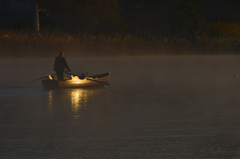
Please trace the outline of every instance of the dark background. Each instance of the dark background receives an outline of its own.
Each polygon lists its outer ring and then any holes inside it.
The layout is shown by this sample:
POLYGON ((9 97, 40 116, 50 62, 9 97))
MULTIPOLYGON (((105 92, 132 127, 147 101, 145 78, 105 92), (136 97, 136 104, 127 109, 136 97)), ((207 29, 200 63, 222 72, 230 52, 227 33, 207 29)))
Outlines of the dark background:
MULTIPOLYGON (((40 27, 42 31, 62 31, 71 34, 79 33, 102 34, 112 35, 129 33, 133 35, 165 35, 163 36, 179 35, 200 34, 208 31, 206 26, 215 22, 221 22, 221 24, 230 23, 234 23, 238 25, 240 22, 240 0, 130 0, 68 0, 38 0, 39 8, 47 10, 47 13, 40 11, 40 27)), ((10 25, 0 25, 1 26, 6 28, 25 29, 33 28, 33 23, 31 20, 27 22, 23 21, 10 25)))
MULTIPOLYGON (((103 33, 111 34, 115 33, 130 33, 136 35, 147 35, 151 34, 166 35, 179 35, 205 32, 207 23, 217 21, 234 23, 235 22, 240 23, 240 2, 236 0, 130 0, 80 0, 76 2, 75 0, 62 0, 60 1, 51 3, 53 8, 57 11, 60 19, 60 25, 62 29, 68 32, 76 31, 80 32, 103 33)), ((50 3, 43 0, 40 3, 43 7, 50 3)))
POLYGON ((123 56, 128 55, 132 56, 145 55, 181 55, 198 54, 202 55, 211 54, 224 54, 231 55, 240 53, 240 0, 130 0, 35 0, 0 0, 0 57, 54 57, 58 53, 62 51, 73 57, 86 56, 123 56), (40 27, 38 32, 35 22, 36 4, 38 4, 38 8, 40 27))

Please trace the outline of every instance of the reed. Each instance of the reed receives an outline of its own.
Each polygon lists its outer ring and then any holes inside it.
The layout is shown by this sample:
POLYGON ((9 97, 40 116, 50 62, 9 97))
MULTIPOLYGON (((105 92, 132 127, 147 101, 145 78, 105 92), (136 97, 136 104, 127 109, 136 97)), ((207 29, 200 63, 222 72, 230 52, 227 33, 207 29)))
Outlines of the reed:
POLYGON ((81 34, 70 36, 66 34, 62 34, 58 35, 54 34, 43 33, 23 32, 24 31, 17 32, 13 30, 0 30, 0 57, 4 58, 13 57, 55 57, 60 51, 64 51, 70 56, 74 57, 91 56, 135 56, 142 55, 140 56, 163 55, 175 55, 198 54, 238 54, 240 47, 239 41, 231 38, 222 38, 208 37, 207 35, 197 36, 174 37, 152 36, 142 37, 144 36, 133 36, 129 34, 123 35, 108 36, 103 34, 97 35, 93 35, 81 34))

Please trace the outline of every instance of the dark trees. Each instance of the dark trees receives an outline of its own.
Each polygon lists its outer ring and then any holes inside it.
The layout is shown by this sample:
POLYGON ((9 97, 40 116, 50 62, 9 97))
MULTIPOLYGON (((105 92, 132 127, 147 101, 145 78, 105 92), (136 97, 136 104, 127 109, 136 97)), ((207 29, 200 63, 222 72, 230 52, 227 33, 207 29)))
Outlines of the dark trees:
POLYGON ((123 33, 127 32, 133 34, 140 35, 149 35, 153 34, 164 35, 182 35, 195 33, 200 31, 204 31, 204 27, 208 23, 214 21, 222 20, 234 22, 240 22, 240 2, 237 0, 39 0, 39 6, 56 10, 59 18, 59 25, 65 32, 76 32, 100 34, 110 34, 123 33))

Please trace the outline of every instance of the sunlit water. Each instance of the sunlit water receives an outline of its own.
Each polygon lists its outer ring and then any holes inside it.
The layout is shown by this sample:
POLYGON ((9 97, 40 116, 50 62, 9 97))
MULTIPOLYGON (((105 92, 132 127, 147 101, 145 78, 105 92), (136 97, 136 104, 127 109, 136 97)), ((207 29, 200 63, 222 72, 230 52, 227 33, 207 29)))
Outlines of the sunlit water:
POLYGON ((53 59, 0 59, 1 70, 0 89, 0 159, 27 159, 31 158, 40 159, 65 158, 108 159, 189 159, 196 158, 227 159, 240 158, 240 81, 237 74, 240 74, 240 56, 177 56, 175 57, 129 57, 107 58, 82 58, 76 59, 66 58, 73 73, 79 74, 88 72, 89 75, 111 72, 110 86, 105 88, 46 90, 42 88, 40 80, 25 85, 21 84, 42 77, 48 74, 53 74, 53 59))

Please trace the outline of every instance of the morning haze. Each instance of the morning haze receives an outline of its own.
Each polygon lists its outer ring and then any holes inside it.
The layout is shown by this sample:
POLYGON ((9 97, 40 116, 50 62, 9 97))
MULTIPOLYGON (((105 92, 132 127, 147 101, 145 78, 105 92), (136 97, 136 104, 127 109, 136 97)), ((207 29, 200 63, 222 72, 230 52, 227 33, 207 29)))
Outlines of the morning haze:
POLYGON ((50 0, 22 0, 16 1, 0 0, 0 64, 2 76, 0 80, 0 158, 106 158, 170 159, 204 158, 221 159, 229 158, 234 159, 240 157, 239 138, 239 105, 240 71, 239 42, 240 2, 233 0, 203 0, 197 1, 173 0, 151 1, 103 0, 64 0, 60 1, 50 0), (68 88, 43 89, 42 80, 49 80, 56 83, 67 82, 74 77, 80 77, 82 72, 85 76, 81 80, 90 81, 94 84, 105 84, 100 87, 68 88), (63 53, 71 72, 65 73, 63 81, 58 80, 54 68, 54 61, 61 51, 63 53), (93 76, 110 72, 110 81, 100 81, 102 76, 93 76))

